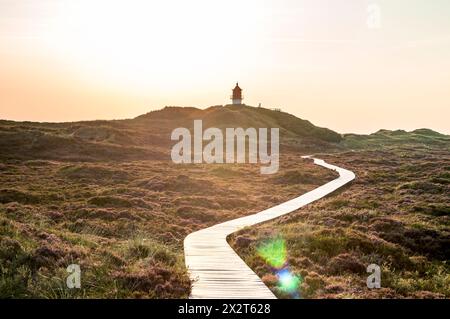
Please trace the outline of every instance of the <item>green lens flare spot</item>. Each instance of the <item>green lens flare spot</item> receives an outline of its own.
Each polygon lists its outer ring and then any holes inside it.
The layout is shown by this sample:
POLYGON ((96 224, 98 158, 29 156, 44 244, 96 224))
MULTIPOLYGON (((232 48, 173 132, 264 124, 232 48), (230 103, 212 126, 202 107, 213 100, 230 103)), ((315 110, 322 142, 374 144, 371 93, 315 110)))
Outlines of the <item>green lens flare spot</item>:
POLYGON ((277 268, 282 268, 286 261, 287 252, 286 251, 286 245, 284 239, 278 238, 269 241, 261 245, 258 249, 258 255, 264 259, 270 266, 277 268))

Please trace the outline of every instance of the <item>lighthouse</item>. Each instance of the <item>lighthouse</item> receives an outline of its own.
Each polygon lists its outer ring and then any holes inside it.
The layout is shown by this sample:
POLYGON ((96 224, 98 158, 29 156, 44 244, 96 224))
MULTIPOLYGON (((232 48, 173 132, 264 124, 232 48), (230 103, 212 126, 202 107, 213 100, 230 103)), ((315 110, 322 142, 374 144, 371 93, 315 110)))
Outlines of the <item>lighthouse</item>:
POLYGON ((232 91, 232 95, 231 97, 233 106, 234 105, 242 105, 242 99, 243 101, 242 93, 242 89, 240 88, 238 83, 236 83, 236 85, 234 89, 232 91))

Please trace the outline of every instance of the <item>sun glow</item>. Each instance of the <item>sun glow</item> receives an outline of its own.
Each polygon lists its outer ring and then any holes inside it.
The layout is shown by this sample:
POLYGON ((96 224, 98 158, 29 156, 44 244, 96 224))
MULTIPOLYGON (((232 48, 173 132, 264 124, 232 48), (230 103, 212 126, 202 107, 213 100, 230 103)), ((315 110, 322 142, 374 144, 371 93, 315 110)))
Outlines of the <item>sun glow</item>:
POLYGON ((195 81, 197 70, 210 70, 202 76, 213 76, 217 68, 226 69, 239 54, 240 59, 246 56, 246 48, 253 48, 260 31, 254 20, 248 18, 256 14, 256 1, 242 1, 234 0, 222 2, 204 0, 184 1, 175 0, 163 1, 92 1, 83 0, 66 2, 58 6, 58 11, 48 28, 44 39, 48 47, 66 61, 70 56, 71 64, 80 71, 90 75, 91 79, 112 82, 122 87, 132 87, 136 89, 147 89, 165 81, 176 87, 176 82, 195 81))
POLYGON ((349 0, 344 2, 328 0, 191 0, 50 0, 0 1, 0 117, 17 120, 64 121, 128 118, 168 105, 205 107, 228 103, 231 86, 238 80, 245 88, 244 103, 282 110, 338 132, 371 133, 381 128, 410 130, 425 127, 448 133, 450 70, 449 56, 450 50, 450 2, 445 0, 379 1, 382 15, 380 28, 373 29, 367 26, 369 1, 349 0))

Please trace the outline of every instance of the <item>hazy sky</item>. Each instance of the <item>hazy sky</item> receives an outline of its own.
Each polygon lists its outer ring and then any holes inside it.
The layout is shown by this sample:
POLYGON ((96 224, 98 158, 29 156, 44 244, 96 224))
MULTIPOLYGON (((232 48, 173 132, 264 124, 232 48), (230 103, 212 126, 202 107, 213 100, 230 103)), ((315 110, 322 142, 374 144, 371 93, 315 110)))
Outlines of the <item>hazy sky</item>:
POLYGON ((165 0, 158 1, 69 0, 0 0, 0 119, 43 121, 62 121, 128 118, 168 105, 205 107, 228 103, 232 88, 238 79, 244 91, 245 104, 278 107, 316 124, 342 132, 370 133, 382 128, 408 130, 427 127, 450 134, 450 0, 165 0), (381 15, 377 29, 376 8, 372 4, 378 5, 381 15))

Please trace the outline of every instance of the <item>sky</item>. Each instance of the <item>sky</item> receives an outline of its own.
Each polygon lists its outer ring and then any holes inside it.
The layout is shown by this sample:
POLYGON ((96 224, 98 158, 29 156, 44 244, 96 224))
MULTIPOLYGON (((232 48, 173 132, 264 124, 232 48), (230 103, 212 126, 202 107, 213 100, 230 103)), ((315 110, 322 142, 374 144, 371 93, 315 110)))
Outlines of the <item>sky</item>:
POLYGON ((344 133, 371 133, 381 129, 403 129, 430 128, 450 135, 450 0, 263 0, 126 0, 0 0, 0 119, 55 122, 85 120, 130 118, 166 106, 195 106, 201 108, 230 103, 231 90, 238 80, 243 90, 244 102, 249 105, 278 108, 318 125, 344 133))

